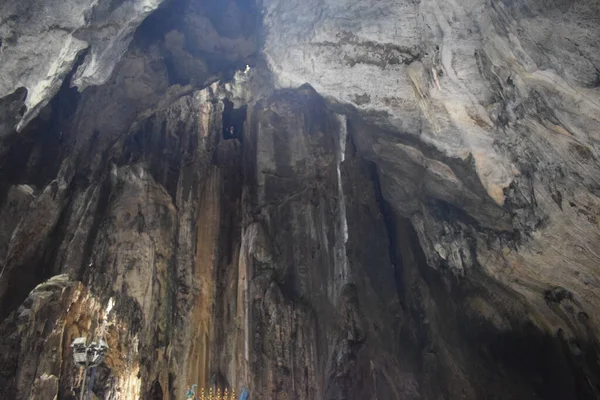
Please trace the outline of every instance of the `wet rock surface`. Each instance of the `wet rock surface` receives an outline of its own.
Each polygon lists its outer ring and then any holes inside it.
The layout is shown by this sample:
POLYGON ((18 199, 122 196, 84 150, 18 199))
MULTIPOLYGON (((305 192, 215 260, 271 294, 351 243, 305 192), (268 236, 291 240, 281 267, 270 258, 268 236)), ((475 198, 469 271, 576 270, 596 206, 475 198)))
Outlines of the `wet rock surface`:
POLYGON ((299 4, 268 0, 260 8, 250 1, 200 2, 177 0, 163 3, 100 2, 41 17, 43 9, 6 3, 0 9, 0 119, 0 397, 10 399, 75 399, 83 377, 73 365, 70 344, 75 337, 98 335, 104 318, 110 350, 104 365, 96 370, 90 393, 101 399, 181 399, 190 384, 248 390, 256 399, 600 399, 598 360, 599 289, 598 110, 597 54, 598 8, 592 3, 480 3, 312 1, 299 4), (42 36, 49 44, 36 53, 27 44, 42 36), (108 298, 115 299, 115 309, 106 314, 108 298))

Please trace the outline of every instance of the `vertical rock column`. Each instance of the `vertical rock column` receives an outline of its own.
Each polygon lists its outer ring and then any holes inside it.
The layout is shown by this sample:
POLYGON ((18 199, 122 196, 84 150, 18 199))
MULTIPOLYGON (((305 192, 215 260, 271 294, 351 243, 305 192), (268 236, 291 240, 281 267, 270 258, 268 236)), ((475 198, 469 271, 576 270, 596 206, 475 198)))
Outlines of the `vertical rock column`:
POLYGON ((394 284, 394 272, 388 256, 386 232, 376 199, 374 187, 365 164, 353 154, 344 160, 345 121, 329 111, 320 97, 308 86, 298 90, 280 91, 254 106, 250 113, 245 148, 245 168, 248 172, 244 195, 246 215, 240 258, 239 299, 247 299, 246 308, 238 307, 238 318, 243 327, 238 340, 238 359, 242 367, 238 383, 248 386, 255 398, 299 399, 334 398, 375 394, 385 399, 397 390, 392 377, 398 375, 398 367, 389 358, 394 329, 383 328, 397 317, 398 309, 394 284))

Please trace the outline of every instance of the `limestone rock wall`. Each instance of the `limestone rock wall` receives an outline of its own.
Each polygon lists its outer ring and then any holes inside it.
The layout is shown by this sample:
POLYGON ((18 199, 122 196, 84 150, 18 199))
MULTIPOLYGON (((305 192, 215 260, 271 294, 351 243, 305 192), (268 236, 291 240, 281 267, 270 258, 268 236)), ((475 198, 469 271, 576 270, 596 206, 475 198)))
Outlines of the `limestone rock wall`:
POLYGON ((26 109, 18 127, 23 127, 35 117, 41 108, 47 104, 58 91, 62 83, 74 66, 79 55, 86 49, 88 54, 73 83, 83 88, 88 85, 104 83, 110 76, 114 67, 127 48, 137 27, 146 17, 160 5, 161 1, 144 1, 130 0, 122 2, 97 1, 73 2, 37 1, 5 1, 0 7, 0 97, 6 96, 21 88, 27 89, 26 109))
POLYGON ((163 3, 101 2, 45 12, 52 4, 21 5, 9 2, 0 6, 0 368, 1 396, 8 399, 76 398, 82 377, 72 364, 69 343, 79 335, 93 336, 107 317, 106 337, 111 348, 105 365, 97 369, 91 392, 103 399, 182 399, 188 386, 247 388, 256 399, 600 399, 598 264, 598 57, 596 49, 599 10, 593 2, 480 2, 312 0, 300 4, 275 0, 204 2, 176 0, 163 3), (105 308, 111 297, 116 307, 106 316, 105 308))
POLYGON ((448 3, 435 1, 311 1, 298 5, 278 0, 265 2, 265 38, 264 52, 278 87, 294 87, 308 82, 340 112, 347 113, 359 153, 377 165, 384 198, 397 213, 412 220, 429 265, 463 277, 480 270, 527 298, 543 315, 545 328, 554 334, 559 330, 571 331, 573 325, 547 305, 548 292, 565 291, 577 302, 575 314, 584 313, 598 331, 598 243, 597 198, 599 110, 598 72, 600 66, 594 40, 600 28, 600 11, 596 2, 509 2, 505 1, 448 3))

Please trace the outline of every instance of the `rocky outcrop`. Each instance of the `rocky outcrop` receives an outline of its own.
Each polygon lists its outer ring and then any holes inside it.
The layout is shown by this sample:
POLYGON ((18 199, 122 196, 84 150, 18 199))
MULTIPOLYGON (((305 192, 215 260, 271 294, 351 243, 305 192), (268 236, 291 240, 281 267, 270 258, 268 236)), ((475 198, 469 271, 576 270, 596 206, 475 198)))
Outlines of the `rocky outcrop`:
POLYGON ((113 349, 98 373, 100 375, 110 371, 112 385, 98 388, 96 392, 102 398, 115 398, 121 396, 127 398, 139 398, 139 360, 135 346, 127 346, 126 343, 135 343, 136 339, 131 333, 132 323, 106 314, 106 306, 80 283, 70 281, 67 275, 59 275, 36 287, 18 309, 9 318, 5 319, 0 327, 2 334, 2 362, 1 366, 2 392, 3 397, 8 399, 27 398, 39 399, 48 398, 74 398, 76 389, 81 383, 82 375, 73 364, 69 348, 73 337, 85 336, 94 331, 96 335, 101 328, 103 319, 108 319, 106 339, 113 349))
POLYGON ((600 399, 598 264, 598 65, 594 32, 600 29, 594 4, 475 2, 470 5, 375 1, 367 5, 353 0, 290 2, 264 0, 262 10, 246 1, 175 1, 78 5, 68 13, 7 3, 0 24, 0 184, 0 374, 3 399, 72 398, 79 395, 82 375, 72 364, 70 345, 74 337, 98 335, 104 320, 110 350, 104 365, 96 369, 89 393, 104 399, 181 399, 190 385, 249 389, 253 399, 600 399), (49 41, 34 55, 31 41, 49 41), (112 297, 116 307, 108 314, 105 306, 112 297))

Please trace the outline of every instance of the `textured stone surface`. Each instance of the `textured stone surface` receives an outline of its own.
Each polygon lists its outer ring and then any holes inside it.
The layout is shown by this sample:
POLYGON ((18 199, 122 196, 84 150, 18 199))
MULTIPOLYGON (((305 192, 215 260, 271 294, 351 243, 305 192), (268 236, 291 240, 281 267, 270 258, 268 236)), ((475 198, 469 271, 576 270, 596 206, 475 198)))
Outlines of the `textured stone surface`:
POLYGON ((84 50, 89 48, 85 61, 79 68, 73 83, 82 89, 91 84, 99 84, 105 82, 111 74, 113 68, 127 48, 135 30, 148 14, 159 6, 162 1, 128 0, 121 2, 97 1, 75 2, 53 1, 29 1, 4 1, 0 7, 0 97, 7 96, 19 88, 27 88, 26 112, 20 125, 22 127, 37 115, 38 111, 58 92, 63 80, 72 69, 79 54, 84 50))
POLYGON ((116 299, 107 334, 111 350, 91 389, 97 399, 182 399, 188 385, 248 388, 255 399, 599 399, 598 334, 600 319, 598 148, 598 6, 591 2, 482 2, 311 0, 300 3, 266 0, 261 14, 250 1, 169 1, 147 17, 136 2, 98 3, 85 20, 77 17, 87 6, 79 4, 72 15, 47 13, 48 24, 29 24, 40 19, 42 8, 1 5, 16 17, 1 20, 2 60, 0 79, 7 88, 0 98, 0 376, 3 398, 75 398, 82 380, 70 363, 70 340, 97 330, 107 300, 116 299), (53 44, 40 53, 27 42, 44 33, 53 44), (59 28, 73 18, 69 25, 85 24, 75 32, 59 28), (38 96, 39 108, 22 108, 38 96), (88 87, 82 91, 68 87, 71 81, 88 87))
POLYGON ((107 315, 104 311, 106 306, 80 283, 70 281, 66 275, 59 275, 37 286, 18 309, 0 325, 2 333, 2 353, 0 361, 3 397, 12 399, 75 398, 75 388, 79 386, 81 378, 78 370, 72 363, 71 351, 69 347, 74 338, 99 330, 104 317, 107 316, 106 340, 113 350, 106 360, 106 367, 99 368, 100 373, 110 367, 113 379, 110 386, 102 388, 105 398, 137 398, 139 394, 139 378, 135 375, 140 365, 135 359, 138 350, 133 346, 123 346, 119 343, 135 341, 131 329, 135 329, 133 321, 123 321, 114 315, 107 315))
POLYGON ((384 196, 398 213, 412 218, 431 266, 446 266, 463 275, 473 266, 485 268, 486 272, 519 291, 546 311, 541 291, 560 285, 573 292, 598 325, 597 277, 599 226, 595 216, 600 204, 597 198, 599 109, 598 73, 600 65, 594 39, 600 32, 600 10, 595 2, 491 2, 445 3, 434 1, 311 1, 298 5, 276 0, 265 2, 264 22, 266 29, 265 54, 279 87, 296 86, 306 82, 335 103, 345 103, 338 107, 351 115, 358 149, 379 167, 384 196))

